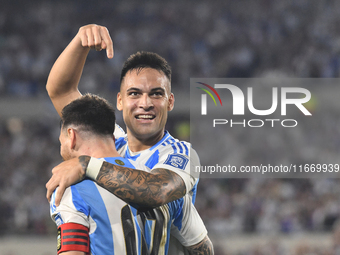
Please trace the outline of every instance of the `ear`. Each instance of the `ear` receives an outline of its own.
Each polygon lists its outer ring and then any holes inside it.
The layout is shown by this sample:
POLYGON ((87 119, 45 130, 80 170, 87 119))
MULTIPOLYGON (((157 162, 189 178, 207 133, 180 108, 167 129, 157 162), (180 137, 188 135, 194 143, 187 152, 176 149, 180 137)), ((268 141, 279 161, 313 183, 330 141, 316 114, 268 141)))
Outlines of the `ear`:
POLYGON ((68 138, 70 142, 70 149, 73 150, 75 149, 77 140, 77 136, 75 130, 71 128, 68 128, 67 130, 68 138))
POLYGON ((175 94, 171 93, 169 98, 168 101, 168 111, 172 111, 174 107, 175 97, 174 99, 174 95, 175 94))
POLYGON ((122 111, 123 107, 122 104, 122 97, 121 92, 118 92, 117 97, 117 104, 116 102, 117 106, 117 109, 120 111, 122 111))

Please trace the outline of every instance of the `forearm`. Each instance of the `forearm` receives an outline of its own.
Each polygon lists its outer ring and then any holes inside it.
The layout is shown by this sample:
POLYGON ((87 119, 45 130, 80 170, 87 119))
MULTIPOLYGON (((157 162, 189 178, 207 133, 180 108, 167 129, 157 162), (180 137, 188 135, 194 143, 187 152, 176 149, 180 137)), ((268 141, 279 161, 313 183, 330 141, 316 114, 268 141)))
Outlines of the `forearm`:
POLYGON ((212 255, 214 254, 213 245, 211 241, 207 235, 201 242, 195 245, 188 247, 186 247, 190 255, 212 255))
MULTIPOLYGON (((128 168, 111 164, 107 162, 103 162, 95 182, 99 185, 103 187, 123 200, 129 203, 131 202, 137 204, 141 207, 157 207, 182 197, 185 195, 186 191, 185 185, 181 177, 172 171, 165 169, 154 169, 151 173, 135 169, 128 168)), ((80 161, 90 160, 90 158, 86 156, 80 156, 80 161)), ((87 165, 83 163, 82 166, 87 165)))
POLYGON ((70 102, 75 99, 81 95, 78 89, 78 84, 80 80, 87 56, 90 48, 86 47, 82 47, 80 39, 76 36, 65 49, 58 58, 54 64, 50 72, 46 85, 46 89, 57 111, 60 115, 62 108, 70 102))

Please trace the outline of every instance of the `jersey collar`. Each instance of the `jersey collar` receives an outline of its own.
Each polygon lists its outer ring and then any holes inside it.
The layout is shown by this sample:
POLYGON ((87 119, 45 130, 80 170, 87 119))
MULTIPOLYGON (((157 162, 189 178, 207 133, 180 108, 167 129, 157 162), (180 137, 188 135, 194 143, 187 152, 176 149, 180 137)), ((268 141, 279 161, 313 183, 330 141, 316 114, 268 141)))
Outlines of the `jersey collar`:
POLYGON ((165 129, 163 138, 150 148, 146 150, 144 150, 137 154, 133 156, 130 153, 129 146, 128 148, 128 144, 127 142, 126 152, 126 156, 124 157, 131 159, 135 161, 141 154, 143 152, 149 150, 151 151, 158 147, 158 146, 164 142, 171 137, 170 133, 166 130, 165 129))

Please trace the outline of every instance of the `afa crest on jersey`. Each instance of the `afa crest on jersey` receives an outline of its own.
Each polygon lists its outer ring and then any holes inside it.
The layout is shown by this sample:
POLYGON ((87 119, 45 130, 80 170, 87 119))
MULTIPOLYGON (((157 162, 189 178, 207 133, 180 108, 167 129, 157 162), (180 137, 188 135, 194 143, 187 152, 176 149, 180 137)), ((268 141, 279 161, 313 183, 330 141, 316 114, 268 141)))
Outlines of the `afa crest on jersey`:
POLYGON ((170 154, 164 163, 165 164, 171 165, 171 166, 182 169, 182 170, 185 169, 186 166, 189 160, 184 155, 178 154, 170 154))

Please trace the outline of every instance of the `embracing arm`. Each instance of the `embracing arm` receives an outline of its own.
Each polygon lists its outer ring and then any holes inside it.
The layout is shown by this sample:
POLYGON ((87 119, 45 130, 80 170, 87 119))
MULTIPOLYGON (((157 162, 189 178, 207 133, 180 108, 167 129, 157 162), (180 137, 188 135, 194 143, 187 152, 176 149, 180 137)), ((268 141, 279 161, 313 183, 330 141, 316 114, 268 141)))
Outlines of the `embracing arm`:
POLYGON ((80 80, 87 56, 91 48, 98 50, 107 49, 107 54, 108 58, 113 58, 113 44, 108 31, 105 27, 94 25, 88 25, 80 28, 77 34, 57 59, 52 68, 49 75, 46 86, 46 89, 52 102, 58 113, 60 116, 62 108, 75 99, 79 98, 81 95, 78 89, 78 84, 80 80))
POLYGON ((214 254, 213 245, 211 241, 207 235, 201 242, 195 245, 188 247, 186 247, 190 255, 212 255, 214 254))
MULTIPOLYGON (((103 161, 95 181, 99 185, 103 187, 126 202, 131 202, 137 204, 142 207, 157 207, 184 196, 186 192, 186 188, 184 182, 180 176, 170 170, 164 169, 154 169, 151 173, 140 170, 128 168, 108 163, 103 161)), ((58 206, 65 189, 69 186, 85 178, 85 171, 90 161, 91 157, 87 156, 80 156, 79 158, 75 158, 61 163, 52 170, 53 175, 46 185, 47 191, 47 198, 50 199, 51 195, 57 186, 59 187, 56 193, 55 201, 58 206)))
POLYGON ((140 170, 128 168, 111 164, 107 162, 104 162, 100 170, 95 182, 117 196, 126 202, 131 202, 137 204, 142 207, 157 207, 184 196, 186 191, 185 185, 181 177, 172 171, 165 169, 155 169, 151 172, 147 172, 140 170))

